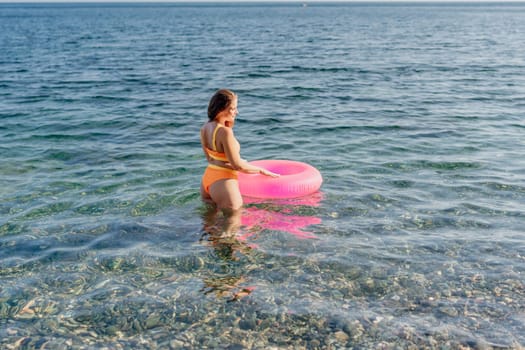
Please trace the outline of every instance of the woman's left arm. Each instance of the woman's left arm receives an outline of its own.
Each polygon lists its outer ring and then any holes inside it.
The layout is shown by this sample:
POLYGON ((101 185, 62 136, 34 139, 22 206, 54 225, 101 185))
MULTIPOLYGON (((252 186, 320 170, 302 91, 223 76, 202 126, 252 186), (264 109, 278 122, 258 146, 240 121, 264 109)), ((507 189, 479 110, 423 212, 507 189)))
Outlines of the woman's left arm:
POLYGON ((200 133, 200 137, 202 149, 208 162, 211 161, 211 158, 206 150, 205 141, 204 132, 204 128, 201 128, 200 133))

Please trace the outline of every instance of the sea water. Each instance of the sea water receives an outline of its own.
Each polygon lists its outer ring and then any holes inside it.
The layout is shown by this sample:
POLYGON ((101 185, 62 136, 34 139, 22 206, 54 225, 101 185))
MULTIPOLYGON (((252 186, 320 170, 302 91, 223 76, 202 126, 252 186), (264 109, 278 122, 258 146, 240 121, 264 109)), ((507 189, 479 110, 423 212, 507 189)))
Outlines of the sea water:
POLYGON ((516 3, 461 4, 341 3, 211 3, 134 4, 0 4, 0 347, 7 349, 142 349, 223 348, 235 349, 494 348, 517 349, 525 345, 525 5, 516 3), (246 159, 287 159, 306 162, 318 168, 325 179, 319 192, 305 198, 280 201, 247 199, 240 222, 233 226, 202 204, 199 194, 200 178, 206 165, 199 141, 199 129, 206 119, 207 102, 215 90, 226 86, 239 95, 239 115, 234 129, 246 159))

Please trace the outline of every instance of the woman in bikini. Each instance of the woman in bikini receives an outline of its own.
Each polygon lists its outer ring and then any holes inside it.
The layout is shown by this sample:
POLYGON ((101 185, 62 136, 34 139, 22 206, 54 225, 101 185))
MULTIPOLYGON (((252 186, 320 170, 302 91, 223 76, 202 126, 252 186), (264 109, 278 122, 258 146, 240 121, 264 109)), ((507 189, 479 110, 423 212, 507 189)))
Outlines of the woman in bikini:
POLYGON ((241 208, 243 203, 237 179, 238 172, 253 173, 258 173, 268 176, 277 177, 279 175, 262 168, 251 165, 240 157, 240 146, 233 132, 233 128, 237 112, 237 96, 230 90, 223 89, 216 92, 211 99, 208 106, 208 115, 209 121, 203 125, 200 132, 202 148, 208 161, 208 165, 203 176, 201 186, 201 195, 204 201, 214 203, 219 209, 235 211, 241 208))

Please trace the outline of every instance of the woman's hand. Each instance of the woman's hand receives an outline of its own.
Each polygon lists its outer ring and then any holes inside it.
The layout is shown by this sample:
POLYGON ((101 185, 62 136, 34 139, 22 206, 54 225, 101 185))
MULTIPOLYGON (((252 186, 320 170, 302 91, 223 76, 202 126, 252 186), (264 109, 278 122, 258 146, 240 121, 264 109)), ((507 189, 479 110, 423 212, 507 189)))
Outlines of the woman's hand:
POLYGON ((259 171, 259 175, 260 174, 267 176, 274 177, 272 178, 280 177, 280 174, 274 173, 265 169, 261 168, 259 171))

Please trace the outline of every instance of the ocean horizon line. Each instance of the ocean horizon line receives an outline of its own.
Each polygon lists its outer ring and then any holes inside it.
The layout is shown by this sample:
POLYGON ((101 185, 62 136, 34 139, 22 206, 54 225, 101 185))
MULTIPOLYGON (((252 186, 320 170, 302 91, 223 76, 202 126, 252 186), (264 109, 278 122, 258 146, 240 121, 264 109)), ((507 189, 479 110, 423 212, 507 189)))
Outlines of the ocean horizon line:
POLYGON ((43 1, 27 0, 0 0, 0 4, 40 4, 38 5, 48 4, 124 4, 128 3, 150 5, 159 4, 191 4, 195 3, 210 4, 221 3, 225 4, 230 3, 247 3, 251 4, 264 3, 297 4, 335 4, 347 3, 358 4, 424 4, 428 5, 443 4, 463 4, 467 5, 486 4, 500 5, 511 4, 525 4, 525 0, 507 0, 503 1, 489 0, 316 0, 312 1, 298 0, 156 0, 151 2, 143 0, 82 0, 78 1, 74 0, 47 0, 43 1))

